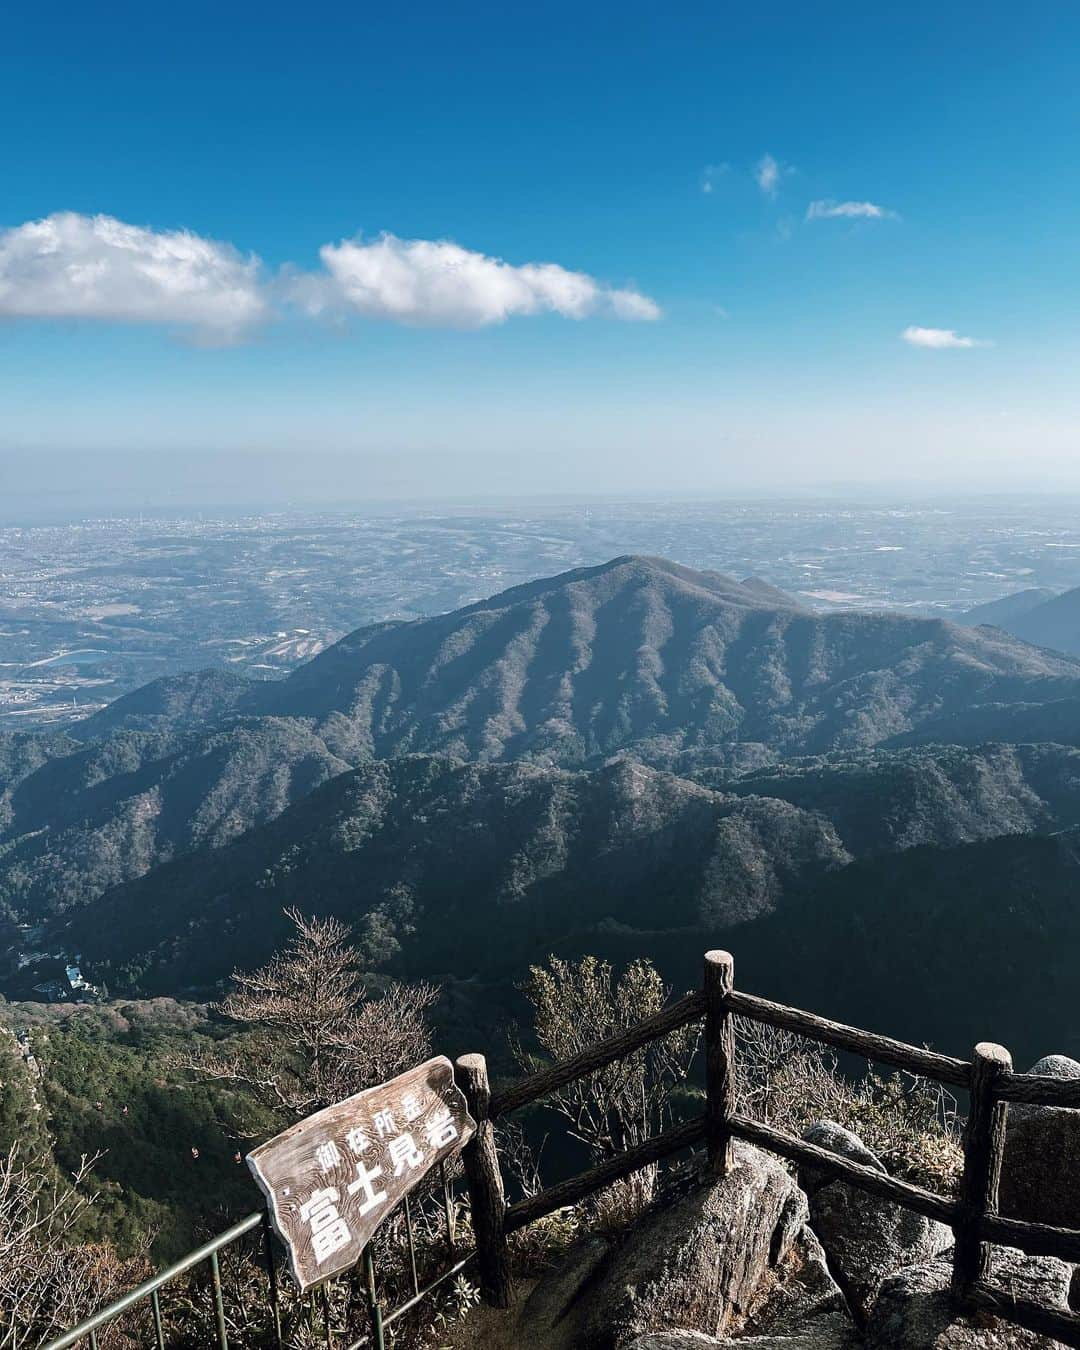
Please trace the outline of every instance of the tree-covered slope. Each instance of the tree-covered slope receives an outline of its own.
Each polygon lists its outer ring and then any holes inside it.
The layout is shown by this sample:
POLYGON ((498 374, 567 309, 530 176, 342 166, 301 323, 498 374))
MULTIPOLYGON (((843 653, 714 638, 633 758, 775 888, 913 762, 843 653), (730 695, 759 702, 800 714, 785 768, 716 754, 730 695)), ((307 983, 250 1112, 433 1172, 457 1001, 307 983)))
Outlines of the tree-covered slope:
POLYGON ((629 932, 724 926, 768 912, 796 879, 849 858, 827 821, 783 802, 729 796, 623 759, 591 772, 572 772, 523 764, 482 766, 420 756, 380 762, 338 777, 276 819, 222 849, 201 851, 109 892, 73 917, 62 940, 115 989, 172 990, 222 979, 235 966, 251 966, 266 958, 285 932, 284 907, 336 914, 354 924, 370 966, 438 978, 450 973, 514 976, 566 935, 616 925, 629 932))
POLYGON ((822 880, 771 916, 728 933, 723 942, 737 955, 737 982, 760 993, 967 1058, 977 1040, 992 1040, 1008 1046, 1018 1067, 1025 1068, 1047 1052, 1080 1057, 1080 1016, 1077 999, 1077 953, 1080 949, 1080 834, 1075 830, 1059 834, 1007 836, 949 848, 924 847, 883 858, 855 862, 822 880))
POLYGON ((385 757, 411 751, 452 754, 485 762, 534 756, 569 765, 625 749, 658 764, 685 748, 759 744, 773 757, 871 745, 908 731, 927 719, 985 703, 1034 702, 1080 695, 1080 662, 1038 650, 998 631, 883 613, 809 614, 717 574, 696 572, 656 559, 629 557, 517 588, 441 618, 363 630, 342 640, 284 681, 255 687, 244 706, 327 722, 351 753, 385 757))
POLYGON ((825 814, 853 854, 886 853, 928 844, 945 847, 1000 835, 1047 831, 1080 824, 1080 749, 1057 745, 989 745, 979 747, 939 746, 901 750, 874 749, 798 759, 733 777, 710 768, 692 772, 689 765, 679 767, 698 781, 723 786, 728 792, 784 799, 800 808, 825 814))
POLYGON ((209 733, 160 731, 122 732, 84 746, 69 745, 65 755, 45 760, 6 789, 0 820, 0 906, 27 918, 59 913, 192 848, 219 846, 279 812, 348 767, 305 722, 268 717, 236 721, 209 733))

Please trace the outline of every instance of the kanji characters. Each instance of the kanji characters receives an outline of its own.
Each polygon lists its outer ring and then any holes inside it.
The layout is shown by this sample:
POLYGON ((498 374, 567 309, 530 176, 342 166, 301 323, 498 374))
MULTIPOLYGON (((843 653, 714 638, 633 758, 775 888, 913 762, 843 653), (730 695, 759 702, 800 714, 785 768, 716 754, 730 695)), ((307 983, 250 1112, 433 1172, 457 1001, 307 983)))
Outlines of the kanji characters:
POLYGON ((440 1110, 433 1112, 425 1122, 424 1129, 428 1142, 433 1149, 441 1149, 451 1143, 459 1137, 459 1132, 448 1107, 443 1106, 440 1110))
POLYGON ((330 1171, 343 1161, 340 1151, 334 1141, 326 1141, 318 1145, 315 1150, 316 1161, 321 1171, 325 1173, 330 1171))
POLYGON ((421 1166, 424 1160, 424 1154, 416 1145, 412 1135, 406 1132, 391 1140, 389 1146, 389 1154, 390 1160, 393 1165, 393 1176, 401 1176, 407 1168, 411 1170, 421 1166))
POLYGON ((397 1132, 396 1122, 393 1113, 387 1108, 374 1113, 372 1120, 373 1127, 380 1139, 389 1137, 397 1132))
POLYGON ((356 1156, 360 1156, 370 1147, 371 1141, 368 1135, 358 1126, 354 1126, 345 1134, 345 1142, 350 1151, 356 1156))
POLYGON ((417 1119, 423 1114, 424 1104, 417 1093, 404 1093, 401 1099, 400 1110, 406 1123, 411 1123, 417 1119))
POLYGON ((313 1254, 316 1264, 321 1264, 349 1243, 352 1237, 336 1206, 340 1198, 337 1188, 327 1187, 314 1192, 300 1208, 301 1218, 308 1223, 311 1232, 313 1254))
POLYGON ((358 1212, 362 1216, 387 1200, 386 1191, 375 1192, 374 1181, 383 1174, 382 1168, 377 1166, 369 1168, 361 1161, 357 1161, 357 1178, 347 1187, 349 1195, 356 1195, 359 1191, 364 1197, 358 1212))

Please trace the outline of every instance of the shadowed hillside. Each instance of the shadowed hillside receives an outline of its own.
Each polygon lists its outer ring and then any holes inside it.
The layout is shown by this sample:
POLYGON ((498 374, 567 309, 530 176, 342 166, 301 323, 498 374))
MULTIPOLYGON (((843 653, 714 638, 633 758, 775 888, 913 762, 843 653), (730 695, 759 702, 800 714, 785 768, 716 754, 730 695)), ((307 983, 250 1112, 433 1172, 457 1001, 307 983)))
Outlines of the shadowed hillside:
MULTIPOLYGON (((709 770, 712 787, 741 771, 803 756, 921 741, 1074 740, 1080 721, 1080 661, 1047 653, 994 630, 873 612, 812 615, 756 577, 742 582, 655 559, 628 557, 527 584, 439 618, 361 628, 283 681, 257 684, 214 670, 156 681, 74 728, 79 738, 9 736, 0 741, 0 904, 18 917, 65 910, 193 849, 220 845, 278 814, 329 778, 375 759, 434 752, 478 762, 526 761, 560 767, 595 766, 616 751, 683 773, 709 770)), ((933 835, 949 842, 967 836, 961 828, 933 835)))
POLYGON ((340 776, 266 826, 217 851, 203 851, 108 893, 78 914, 63 938, 114 983, 153 990, 211 983, 270 954, 287 928, 282 908, 295 905, 355 922, 368 963, 408 975, 515 975, 553 943, 614 924, 627 933, 727 925, 768 912, 799 876, 849 859, 828 821, 782 802, 727 796, 624 759, 587 774, 523 765, 478 766, 418 755, 380 763, 340 776))

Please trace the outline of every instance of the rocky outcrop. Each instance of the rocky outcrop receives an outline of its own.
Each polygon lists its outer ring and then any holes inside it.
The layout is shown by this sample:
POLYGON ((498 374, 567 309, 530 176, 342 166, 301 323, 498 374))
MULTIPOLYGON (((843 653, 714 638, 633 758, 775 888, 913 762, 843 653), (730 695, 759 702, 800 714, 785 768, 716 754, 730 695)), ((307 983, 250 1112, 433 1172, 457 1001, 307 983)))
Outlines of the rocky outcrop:
MULTIPOLYGON (((753 1147, 737 1142, 734 1167, 723 1180, 710 1182, 688 1175, 619 1239, 591 1237, 577 1244, 560 1267, 542 1280, 526 1300, 512 1343, 515 1350, 833 1350, 1051 1350, 1057 1344, 985 1313, 958 1317, 951 1291, 951 1229, 812 1171, 799 1177, 811 1191, 809 1199, 781 1164, 753 1147)), ((1069 1308, 1074 1269, 1064 1262, 997 1248, 990 1282, 1019 1298, 1062 1310, 1069 1308)), ((882 1162, 857 1137, 834 1122, 820 1121, 805 1132, 807 1140, 884 1172, 882 1162)))
MULTIPOLYGON (((814 1122, 803 1131, 803 1139, 807 1142, 830 1151, 855 1162, 882 1172, 886 1170, 879 1158, 851 1131, 831 1120, 823 1119, 814 1122)), ((811 1166, 800 1166, 798 1177, 799 1184, 809 1196, 831 1181, 827 1175, 811 1166)))
MULTIPOLYGON (((882 1282, 866 1328, 866 1350, 1052 1350, 1058 1343, 999 1319, 980 1314, 970 1317, 956 1317, 950 1295, 951 1263, 939 1260, 896 1272, 882 1282)), ((1062 1310, 1066 1310, 1072 1267, 1052 1258, 1031 1257, 1008 1248, 996 1251, 991 1280, 1016 1295, 1062 1310)))
POLYGON ((806 1198, 779 1161, 741 1142, 735 1146, 735 1165, 721 1181, 691 1181, 644 1216, 619 1243, 611 1242, 604 1251, 593 1245, 580 1244, 571 1261, 539 1283, 520 1314, 524 1341, 576 1347, 586 1350, 620 1350, 647 1333, 670 1334, 683 1330, 718 1336, 737 1328, 800 1265, 793 1254, 807 1217, 806 1198))
MULTIPOLYGON (((866 1321, 881 1281, 895 1270, 932 1260, 950 1247, 953 1233, 946 1226, 871 1195, 842 1181, 833 1181, 813 1189, 809 1202, 810 1224, 823 1245, 830 1272, 843 1291, 853 1315, 861 1323, 866 1321)), ((809 1126, 803 1138, 884 1172, 884 1165, 855 1135, 832 1122, 822 1121, 809 1126)), ((809 1185, 819 1175, 813 1172, 809 1185)))
MULTIPOLYGON (((999 1193, 999 1212, 1008 1216, 1066 1227, 1080 1226, 1080 1110, 1013 1104, 1009 1109, 1006 1143, 999 1193)), ((1080 1079, 1080 1062, 1061 1055, 1047 1055, 1032 1066, 1030 1073, 1069 1079, 1080 1079)))

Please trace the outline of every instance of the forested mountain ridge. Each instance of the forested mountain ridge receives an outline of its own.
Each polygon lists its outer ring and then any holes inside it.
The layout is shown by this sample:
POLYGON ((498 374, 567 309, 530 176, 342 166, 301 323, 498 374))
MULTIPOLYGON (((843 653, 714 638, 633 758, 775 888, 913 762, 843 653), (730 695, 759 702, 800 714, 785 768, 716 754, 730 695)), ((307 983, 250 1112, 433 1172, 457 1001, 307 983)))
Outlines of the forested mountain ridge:
MULTIPOLYGON (((519 587, 438 618, 363 627, 281 682, 254 683, 218 670, 155 681, 73 728, 71 735, 0 737, 0 903, 19 918, 63 911, 193 849, 218 846, 276 815, 329 778, 370 761, 422 751, 482 762, 526 761, 562 767, 595 766, 617 751, 685 775, 710 767, 713 788, 743 770, 809 754, 846 753, 907 740, 986 741, 1014 722, 1041 734, 1007 739, 1075 740, 1080 721, 1080 661, 1040 651, 1000 632, 887 614, 811 614, 759 579, 736 580, 654 559, 627 557, 519 587)), ((945 841, 979 836, 979 830, 945 832, 945 841)))
POLYGON ((590 773, 527 764, 477 765, 440 757, 410 756, 374 763, 336 778, 277 818, 221 849, 200 851, 108 893, 78 912, 61 932, 101 975, 124 988, 159 989, 212 984, 235 967, 267 956, 288 927, 282 910, 294 904, 352 922, 371 968, 436 978, 452 972, 512 976, 553 943, 606 924, 643 932, 728 925, 767 913, 798 876, 849 860, 827 819, 782 802, 723 794, 622 757, 590 773))
POLYGON ((349 769, 306 722, 268 718, 236 720, 206 734, 172 730, 119 732, 102 741, 60 746, 64 754, 43 760, 16 780, 13 774, 0 799, 0 906, 27 918, 57 913, 95 897, 108 887, 142 875, 161 862, 196 848, 220 846, 303 797, 326 780, 349 769))
POLYGON ((631 556, 520 586, 459 610, 428 619, 370 625, 350 634, 282 681, 247 683, 214 671, 162 680, 122 699, 84 725, 82 736, 135 727, 213 722, 235 714, 310 717, 345 759, 414 752, 447 753, 484 761, 535 756, 570 766, 628 748, 656 763, 686 747, 752 743, 776 756, 872 744, 971 705, 1044 701, 1080 695, 1080 660, 1038 650, 1001 632, 882 612, 809 613, 755 577, 745 582, 655 559, 631 556))
POLYGON ((1080 694, 1080 661, 1039 651, 997 630, 964 628, 941 620, 854 611, 819 615, 776 604, 730 578, 694 572, 660 560, 630 557, 518 588, 439 618, 362 630, 330 648, 284 681, 255 687, 245 707, 326 722, 334 737, 354 737, 351 759, 365 752, 379 758, 415 750, 485 760, 536 757, 571 766, 630 747, 638 757, 660 765, 686 747, 756 744, 773 757, 875 744, 913 728, 926 718, 987 702, 1040 701, 1080 694))

